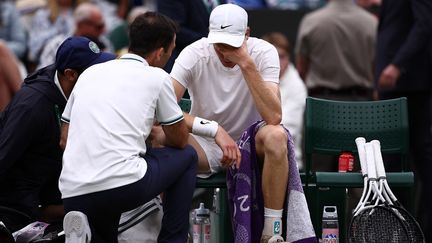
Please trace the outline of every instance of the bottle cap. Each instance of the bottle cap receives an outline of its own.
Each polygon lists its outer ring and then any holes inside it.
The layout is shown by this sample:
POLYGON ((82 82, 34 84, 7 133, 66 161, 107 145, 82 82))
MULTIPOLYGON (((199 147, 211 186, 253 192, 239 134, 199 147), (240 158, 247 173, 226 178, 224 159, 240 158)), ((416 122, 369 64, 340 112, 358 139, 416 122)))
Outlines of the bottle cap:
POLYGON ((210 215, 210 210, 205 208, 204 205, 204 203, 200 203, 199 208, 195 209, 194 212, 195 210, 195 215, 198 217, 209 217, 210 215))
POLYGON ((337 207, 335 206, 324 206, 323 213, 323 219, 337 219, 338 217, 337 211, 337 207))

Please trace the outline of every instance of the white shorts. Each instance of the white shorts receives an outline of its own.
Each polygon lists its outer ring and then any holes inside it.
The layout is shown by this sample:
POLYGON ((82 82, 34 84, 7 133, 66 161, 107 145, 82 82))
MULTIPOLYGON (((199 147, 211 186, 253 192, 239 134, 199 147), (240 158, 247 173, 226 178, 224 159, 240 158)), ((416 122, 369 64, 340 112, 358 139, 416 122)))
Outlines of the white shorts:
POLYGON ((191 134, 204 151, 208 160, 210 169, 211 172, 204 174, 198 174, 197 176, 201 178, 207 178, 213 174, 222 171, 223 169, 221 162, 223 155, 223 153, 221 149, 216 143, 214 138, 204 137, 191 134))

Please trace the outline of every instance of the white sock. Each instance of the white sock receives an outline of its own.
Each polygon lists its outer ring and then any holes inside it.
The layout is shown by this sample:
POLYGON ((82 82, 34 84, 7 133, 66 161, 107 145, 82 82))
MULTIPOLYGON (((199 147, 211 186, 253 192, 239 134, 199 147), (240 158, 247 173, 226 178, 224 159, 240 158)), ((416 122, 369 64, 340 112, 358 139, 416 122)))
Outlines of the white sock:
POLYGON ((266 208, 264 208, 264 228, 262 233, 263 237, 265 234, 266 236, 281 235, 282 233, 282 217, 283 209, 278 210, 266 208))

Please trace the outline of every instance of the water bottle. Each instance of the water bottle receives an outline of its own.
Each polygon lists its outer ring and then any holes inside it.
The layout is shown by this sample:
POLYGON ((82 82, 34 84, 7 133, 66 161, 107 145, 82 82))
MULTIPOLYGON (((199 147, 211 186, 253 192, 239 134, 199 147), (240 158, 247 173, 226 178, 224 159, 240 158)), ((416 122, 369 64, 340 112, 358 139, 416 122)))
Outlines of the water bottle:
POLYGON ((193 213, 193 243, 211 243, 211 239, 210 210, 204 207, 204 203, 200 203, 200 204, 199 208, 195 209, 193 213))
POLYGON ((213 205, 212 209, 210 213, 210 220, 212 225, 211 228, 211 233, 212 243, 217 243, 221 242, 219 237, 220 233, 219 231, 220 223, 220 188, 215 188, 213 196, 213 205))
POLYGON ((337 207, 335 206, 324 206, 323 212, 322 223, 322 242, 325 243, 338 243, 339 241, 339 229, 338 222, 337 207))

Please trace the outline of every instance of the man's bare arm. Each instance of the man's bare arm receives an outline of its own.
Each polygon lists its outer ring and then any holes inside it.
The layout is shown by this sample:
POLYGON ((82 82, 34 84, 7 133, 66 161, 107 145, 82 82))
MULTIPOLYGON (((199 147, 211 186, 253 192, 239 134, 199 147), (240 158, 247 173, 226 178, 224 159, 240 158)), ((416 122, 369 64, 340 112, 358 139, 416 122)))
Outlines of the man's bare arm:
POLYGON ((255 102, 255 105, 258 111, 267 124, 274 125, 280 124, 282 116, 279 88, 278 84, 270 82, 265 82, 262 78, 256 67, 255 63, 250 58, 250 60, 243 62, 239 65, 242 71, 244 77, 247 82, 250 91, 252 95, 255 102))
POLYGON ((167 146, 179 148, 183 148, 187 145, 188 141, 189 132, 188 131, 185 120, 184 119, 180 121, 171 125, 162 125, 162 128, 165 134, 165 145, 167 146))
POLYGON ((67 123, 63 122, 61 126, 61 133, 60 142, 60 146, 63 150, 65 149, 67 140, 68 134, 69 123, 67 123))

